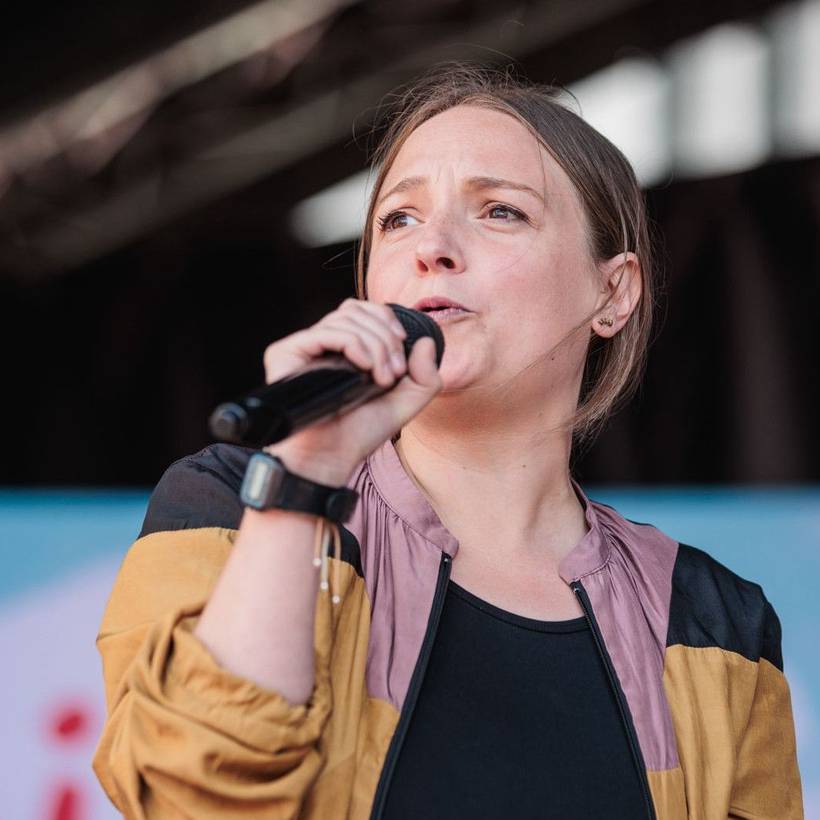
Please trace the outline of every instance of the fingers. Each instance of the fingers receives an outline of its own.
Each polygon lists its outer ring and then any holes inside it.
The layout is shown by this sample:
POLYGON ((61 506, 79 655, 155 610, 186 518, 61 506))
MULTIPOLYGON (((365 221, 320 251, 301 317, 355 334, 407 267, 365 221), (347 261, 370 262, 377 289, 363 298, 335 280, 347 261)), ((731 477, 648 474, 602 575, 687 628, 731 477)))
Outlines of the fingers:
POLYGON ((390 387, 407 372, 407 363, 404 351, 404 343, 407 333, 392 310, 385 305, 350 298, 343 301, 338 308, 325 316, 312 326, 289 336, 268 346, 264 356, 267 382, 281 378, 300 364, 304 364, 327 352, 338 352, 362 370, 371 371, 375 382, 385 387, 390 387))
POLYGON ((404 350, 404 342, 406 331, 388 306, 348 298, 338 308, 320 322, 328 327, 356 334, 367 348, 373 363, 373 379, 383 386, 390 386, 407 371, 404 350))
POLYGON ((366 323, 356 316, 340 314, 326 320, 326 327, 355 336, 367 350, 371 361, 372 376, 376 382, 385 386, 392 385, 398 375, 403 374, 405 368, 401 349, 401 342, 388 331, 366 323))
POLYGON ((392 432, 400 429, 434 398, 441 388, 442 382, 436 365, 435 344, 433 338, 423 337, 414 344, 408 361, 409 372, 390 392, 371 401, 370 405, 373 410, 383 408, 388 411, 392 419, 392 432))
POLYGON ((386 305, 368 302, 356 299, 349 299, 344 301, 339 312, 344 312, 379 335, 387 345, 392 353, 397 353, 403 366, 404 362, 404 342, 407 332, 393 311, 386 305))

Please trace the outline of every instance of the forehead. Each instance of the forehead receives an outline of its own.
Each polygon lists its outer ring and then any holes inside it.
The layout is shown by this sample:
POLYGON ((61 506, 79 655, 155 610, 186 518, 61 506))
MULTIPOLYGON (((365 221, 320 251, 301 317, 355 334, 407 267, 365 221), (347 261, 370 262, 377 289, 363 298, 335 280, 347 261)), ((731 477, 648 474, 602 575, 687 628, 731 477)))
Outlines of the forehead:
POLYGON ((516 180, 540 190, 562 173, 560 167, 529 130, 515 117, 499 111, 476 106, 460 105, 436 115, 423 123, 411 133, 398 152, 384 182, 384 190, 403 178, 409 176, 429 176, 433 182, 446 170, 457 176, 487 176, 516 180))

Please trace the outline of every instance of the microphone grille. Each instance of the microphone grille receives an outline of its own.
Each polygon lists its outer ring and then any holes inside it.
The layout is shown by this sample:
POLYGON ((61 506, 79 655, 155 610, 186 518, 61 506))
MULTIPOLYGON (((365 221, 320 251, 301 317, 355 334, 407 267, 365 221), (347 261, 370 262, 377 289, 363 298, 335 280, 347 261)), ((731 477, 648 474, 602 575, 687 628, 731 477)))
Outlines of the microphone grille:
POLYGON ((390 307, 408 334, 404 341, 405 356, 409 356, 413 346, 418 339, 428 335, 434 339, 436 350, 436 366, 440 366, 444 351, 444 336, 439 326, 434 320, 424 313, 395 303, 388 303, 388 307, 390 307))

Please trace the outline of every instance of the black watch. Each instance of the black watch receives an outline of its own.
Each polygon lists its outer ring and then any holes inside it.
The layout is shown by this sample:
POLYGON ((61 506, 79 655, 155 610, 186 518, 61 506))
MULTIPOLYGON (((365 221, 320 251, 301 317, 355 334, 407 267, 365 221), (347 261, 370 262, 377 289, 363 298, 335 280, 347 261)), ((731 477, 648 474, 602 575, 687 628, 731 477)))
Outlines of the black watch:
POLYGON ((258 510, 275 508, 298 511, 322 516, 337 523, 343 523, 350 517, 359 495, 356 491, 346 487, 333 487, 321 484, 289 472, 281 459, 265 452, 257 452, 250 458, 240 491, 240 499, 246 505, 258 510))

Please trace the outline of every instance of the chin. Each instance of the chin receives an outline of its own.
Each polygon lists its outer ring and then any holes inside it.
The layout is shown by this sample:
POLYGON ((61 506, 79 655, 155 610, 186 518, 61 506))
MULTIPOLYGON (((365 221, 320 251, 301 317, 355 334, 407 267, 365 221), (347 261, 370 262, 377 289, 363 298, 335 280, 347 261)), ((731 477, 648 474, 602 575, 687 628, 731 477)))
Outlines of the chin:
POLYGON ((441 392, 460 389, 467 387, 473 383, 475 377, 470 372, 469 368, 457 362, 452 362, 448 363, 445 358, 439 370, 442 381, 442 388, 441 392))

